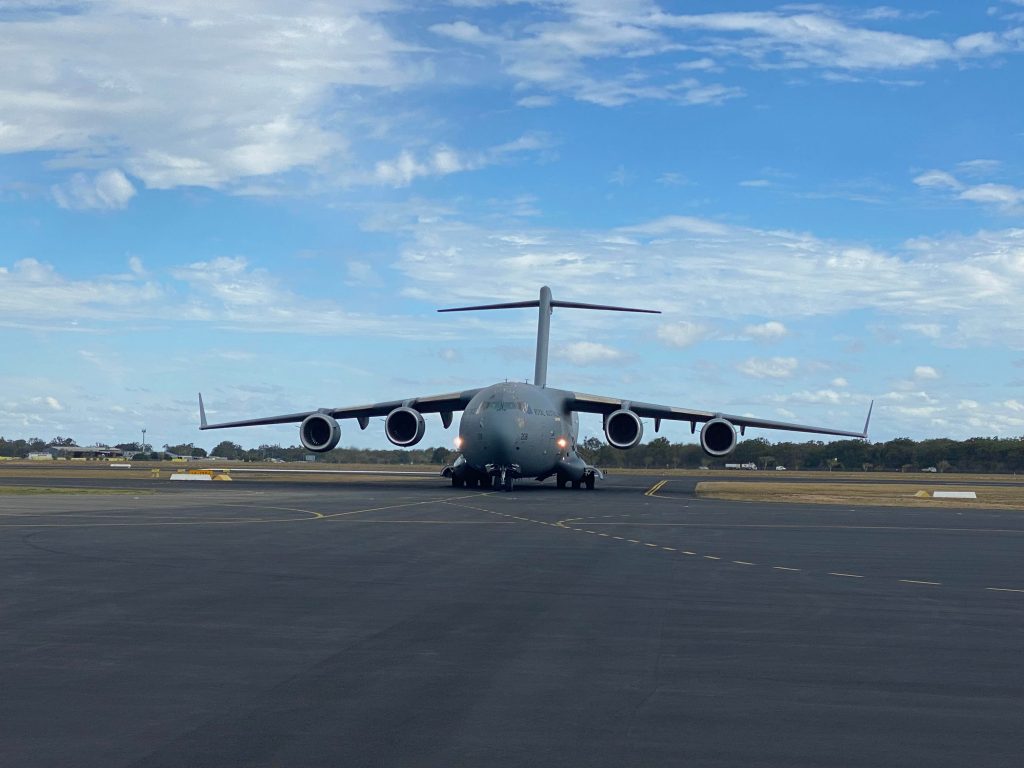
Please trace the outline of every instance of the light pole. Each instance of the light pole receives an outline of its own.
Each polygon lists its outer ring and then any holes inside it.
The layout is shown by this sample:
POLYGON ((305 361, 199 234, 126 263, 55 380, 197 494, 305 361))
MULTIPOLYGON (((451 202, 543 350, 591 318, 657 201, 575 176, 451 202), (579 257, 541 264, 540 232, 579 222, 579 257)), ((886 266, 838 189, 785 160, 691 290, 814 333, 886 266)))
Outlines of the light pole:
POLYGON ((145 440, 146 432, 147 431, 144 427, 141 431, 142 433, 142 438, 141 451, 144 452, 146 451, 146 444, 145 440))

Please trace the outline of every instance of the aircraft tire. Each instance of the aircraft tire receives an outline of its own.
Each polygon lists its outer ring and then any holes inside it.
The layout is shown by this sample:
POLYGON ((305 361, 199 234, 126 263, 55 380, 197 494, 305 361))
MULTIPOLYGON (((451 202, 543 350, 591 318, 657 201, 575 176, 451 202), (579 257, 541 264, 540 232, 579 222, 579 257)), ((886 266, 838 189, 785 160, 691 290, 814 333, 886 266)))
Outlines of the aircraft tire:
POLYGON ((581 481, 577 480, 573 480, 572 483, 572 488, 577 490, 581 488, 581 481))
POLYGON ((504 492, 512 492, 514 485, 514 479, 511 474, 507 474, 504 479, 503 488, 504 492))
POLYGON ((451 484, 453 488, 461 488, 465 486, 465 481, 454 476, 451 479, 451 484))
POLYGON ((593 490, 595 486, 595 477, 592 473, 585 478, 586 489, 593 490))
POLYGON ((562 489, 566 487, 568 481, 564 476, 558 475, 556 478, 556 484, 557 488, 562 489))

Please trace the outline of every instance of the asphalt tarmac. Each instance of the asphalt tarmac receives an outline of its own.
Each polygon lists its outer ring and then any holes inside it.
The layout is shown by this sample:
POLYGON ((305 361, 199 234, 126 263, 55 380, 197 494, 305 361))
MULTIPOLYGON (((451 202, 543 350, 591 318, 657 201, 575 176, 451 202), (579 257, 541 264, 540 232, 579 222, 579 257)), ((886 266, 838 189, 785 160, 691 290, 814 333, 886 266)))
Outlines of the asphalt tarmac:
POLYGON ((1024 752, 1024 512, 768 505, 694 499, 690 480, 671 480, 652 493, 658 478, 612 476, 593 493, 526 484, 511 494, 452 489, 439 480, 392 480, 309 485, 301 482, 115 483, 128 494, 0 495, 0 766, 19 766, 1019 766, 1024 752))

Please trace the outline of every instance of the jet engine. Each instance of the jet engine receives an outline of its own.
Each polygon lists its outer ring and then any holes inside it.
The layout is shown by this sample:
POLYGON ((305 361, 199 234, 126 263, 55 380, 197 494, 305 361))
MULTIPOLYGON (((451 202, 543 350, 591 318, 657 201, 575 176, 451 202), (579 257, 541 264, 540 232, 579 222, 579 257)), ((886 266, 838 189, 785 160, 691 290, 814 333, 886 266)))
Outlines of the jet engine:
POLYGON ((327 452, 336 447, 340 440, 341 436, 340 426, 336 420, 330 416, 322 413, 312 413, 302 421, 299 431, 301 444, 308 450, 314 452, 327 452))
POLYGON ((408 447, 416 444, 424 437, 425 427, 425 422, 421 413, 412 408, 403 406, 396 408, 389 413, 385 421, 385 430, 388 440, 395 445, 401 447, 408 447))
POLYGON ((711 456, 725 456, 732 452, 736 446, 737 440, 736 432, 731 422, 721 417, 716 417, 706 422, 703 426, 700 433, 700 440, 701 446, 705 453, 711 456))
POLYGON ((619 449, 629 449, 634 447, 641 441, 643 434, 643 427, 642 422, 635 412, 625 409, 620 409, 610 414, 605 420, 605 434, 610 445, 619 449))

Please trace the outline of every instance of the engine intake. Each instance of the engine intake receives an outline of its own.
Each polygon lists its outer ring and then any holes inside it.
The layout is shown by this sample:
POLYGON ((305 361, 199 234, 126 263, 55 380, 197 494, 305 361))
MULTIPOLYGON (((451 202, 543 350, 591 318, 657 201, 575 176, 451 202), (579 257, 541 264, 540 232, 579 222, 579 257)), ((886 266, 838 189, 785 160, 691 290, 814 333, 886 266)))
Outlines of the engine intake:
POLYGON ((737 435, 732 423, 723 418, 717 417, 706 422, 703 426, 700 433, 700 440, 701 446, 705 453, 711 456, 726 456, 735 449, 737 442, 737 435))
POLYGON ((320 413, 314 413, 306 417, 302 422, 299 429, 300 441, 304 448, 310 451, 319 453, 329 451, 336 447, 340 440, 341 436, 340 426, 336 420, 330 416, 320 413))
POLYGON ((619 449, 629 449, 634 447, 641 441, 643 434, 643 427, 641 419, 632 410, 620 409, 609 415, 605 421, 605 432, 609 445, 619 449))
POLYGON ((385 430, 388 440, 393 444, 400 447, 407 447, 417 444, 425 434, 425 422, 422 414, 411 408, 403 406, 396 408, 387 415, 385 423, 385 430))

